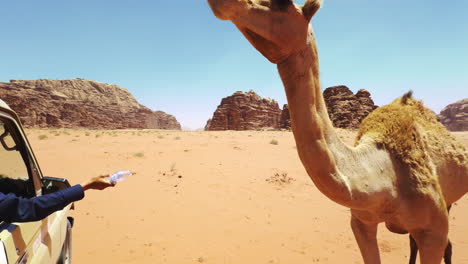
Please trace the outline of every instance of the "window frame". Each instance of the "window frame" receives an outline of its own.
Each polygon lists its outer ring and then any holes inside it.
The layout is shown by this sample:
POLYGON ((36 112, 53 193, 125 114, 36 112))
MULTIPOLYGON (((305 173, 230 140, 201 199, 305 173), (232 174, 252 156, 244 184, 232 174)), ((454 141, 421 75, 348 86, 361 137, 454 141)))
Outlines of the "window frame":
POLYGON ((15 142, 18 149, 25 165, 28 173, 29 180, 31 180, 34 193, 31 193, 31 195, 38 196, 42 195, 42 182, 41 184, 42 173, 39 167, 31 148, 28 140, 22 127, 16 120, 12 115, 4 111, 0 111, 0 118, 8 127, 11 130, 10 133, 12 137, 15 142))

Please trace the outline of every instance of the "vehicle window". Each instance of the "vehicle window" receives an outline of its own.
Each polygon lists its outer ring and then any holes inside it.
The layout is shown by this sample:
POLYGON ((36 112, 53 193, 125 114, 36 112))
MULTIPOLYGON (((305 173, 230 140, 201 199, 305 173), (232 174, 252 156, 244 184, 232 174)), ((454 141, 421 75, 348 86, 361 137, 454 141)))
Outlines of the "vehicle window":
POLYGON ((13 131, 14 127, 6 120, 0 120, 0 144, 1 142, 0 151, 0 192, 5 193, 14 193, 19 196, 30 197, 34 191, 33 185, 28 173, 28 169, 20 152, 23 149, 20 142, 17 138, 16 142, 14 136, 18 134, 13 131))

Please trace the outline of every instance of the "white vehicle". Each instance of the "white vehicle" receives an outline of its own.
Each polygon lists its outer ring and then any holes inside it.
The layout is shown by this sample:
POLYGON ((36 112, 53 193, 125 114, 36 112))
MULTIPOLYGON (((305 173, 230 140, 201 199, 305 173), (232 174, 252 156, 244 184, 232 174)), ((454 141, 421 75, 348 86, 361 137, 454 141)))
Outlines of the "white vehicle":
MULTIPOLYGON (((49 263, 71 263, 71 231, 74 219, 68 216, 69 211, 74 206, 70 204, 63 209, 52 214, 41 221, 22 223, 16 223, 0 222, 0 264, 49 263)), ((40 169, 17 114, 4 102, 0 99, 0 191, 4 193, 14 193, 18 196, 27 197, 34 197, 64 189, 70 186, 66 179, 43 177, 40 169)))

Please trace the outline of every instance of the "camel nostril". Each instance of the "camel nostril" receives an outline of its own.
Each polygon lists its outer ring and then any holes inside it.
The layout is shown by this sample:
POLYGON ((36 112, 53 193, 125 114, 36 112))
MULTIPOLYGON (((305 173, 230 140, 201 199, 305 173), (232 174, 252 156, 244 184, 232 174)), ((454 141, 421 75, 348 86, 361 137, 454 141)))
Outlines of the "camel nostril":
POLYGON ((293 1, 291 0, 273 0, 272 3, 272 9, 276 11, 286 11, 289 6, 293 4, 293 1))

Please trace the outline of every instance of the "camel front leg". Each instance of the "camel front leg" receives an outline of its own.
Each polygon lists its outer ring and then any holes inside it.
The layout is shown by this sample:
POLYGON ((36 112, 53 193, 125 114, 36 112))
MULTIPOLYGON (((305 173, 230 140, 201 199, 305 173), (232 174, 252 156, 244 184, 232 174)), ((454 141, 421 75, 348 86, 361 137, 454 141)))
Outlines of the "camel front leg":
MULTIPOLYGON (((409 264, 416 264, 416 261, 418 249, 416 242, 412 237, 411 235, 409 236, 410 240, 410 255, 409 264)), ((451 260, 452 256, 452 245, 450 240, 448 240, 448 243, 445 250, 443 260, 444 258, 444 264, 452 264, 451 260)))
MULTIPOLYGON (((444 253, 444 263, 447 264, 451 264, 452 254, 452 244, 450 240, 451 239, 448 239, 448 243, 444 253)), ((452 204, 447 207, 447 212, 449 215, 452 204)))
POLYGON ((444 263, 447 264, 452 264, 451 260, 452 258, 452 245, 450 240, 448 240, 448 243, 444 253, 444 263))
POLYGON ((420 264, 440 264, 443 258, 444 252, 448 244, 447 235, 446 233, 435 230, 424 230, 412 234, 418 245, 419 250, 420 254, 420 264))
POLYGON ((377 224, 367 224, 362 222, 358 219, 352 215, 351 220, 351 227, 358 245, 365 264, 381 264, 379 250, 377 240, 377 224))
MULTIPOLYGON (((409 235, 410 241, 410 255, 409 264, 416 264, 416 260, 418 249, 418 247, 415 240, 414 239, 411 235, 409 235)), ((452 244, 450 240, 448 238, 448 242, 446 247, 444 253, 443 259, 445 264, 451 264, 452 252, 452 244)), ((447 208, 447 216, 450 212, 451 206, 450 204, 447 208)))

